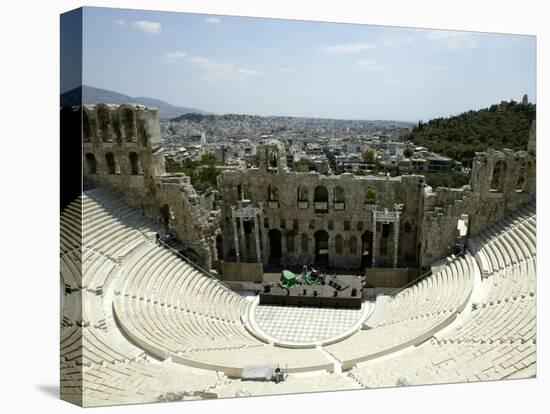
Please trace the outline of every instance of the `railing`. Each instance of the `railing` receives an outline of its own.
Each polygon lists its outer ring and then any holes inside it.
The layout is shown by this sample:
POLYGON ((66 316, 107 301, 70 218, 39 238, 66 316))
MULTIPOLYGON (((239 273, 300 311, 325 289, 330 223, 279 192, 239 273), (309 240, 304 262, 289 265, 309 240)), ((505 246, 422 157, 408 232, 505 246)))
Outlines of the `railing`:
POLYGON ((231 290, 231 288, 219 277, 210 272, 203 268, 181 253, 175 249, 159 238, 157 239, 158 243, 166 248, 183 260, 188 264, 197 270, 209 277, 219 282, 228 289, 231 290))

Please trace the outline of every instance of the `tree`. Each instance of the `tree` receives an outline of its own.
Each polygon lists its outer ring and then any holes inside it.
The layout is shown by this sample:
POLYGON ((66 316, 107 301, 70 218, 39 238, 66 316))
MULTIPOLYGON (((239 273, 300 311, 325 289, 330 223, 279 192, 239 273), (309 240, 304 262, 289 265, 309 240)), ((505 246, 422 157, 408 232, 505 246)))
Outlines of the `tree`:
POLYGON ((403 153, 406 158, 408 158, 412 157, 413 153, 414 153, 412 149, 410 148, 406 148, 403 153))
POLYGON ((292 167, 292 171, 297 172, 303 172, 301 173, 309 172, 310 170, 313 166, 312 162, 306 159, 301 159, 301 160, 294 162, 292 167))
POLYGON ((211 153, 204 153, 201 158, 201 164, 204 165, 208 165, 213 166, 217 163, 215 155, 211 153))
POLYGON ((505 101, 488 108, 465 112, 456 116, 445 118, 435 118, 426 123, 420 122, 409 134, 408 139, 418 145, 424 146, 433 151, 462 162, 463 166, 471 166, 475 153, 485 151, 489 148, 499 149, 508 148, 515 150, 526 150, 529 137, 529 129, 532 122, 536 117, 536 105, 529 103, 505 102, 505 101))
POLYGON ((363 157, 364 162, 370 163, 374 163, 375 159, 375 154, 374 150, 370 149, 366 149, 362 154, 362 159, 363 157))

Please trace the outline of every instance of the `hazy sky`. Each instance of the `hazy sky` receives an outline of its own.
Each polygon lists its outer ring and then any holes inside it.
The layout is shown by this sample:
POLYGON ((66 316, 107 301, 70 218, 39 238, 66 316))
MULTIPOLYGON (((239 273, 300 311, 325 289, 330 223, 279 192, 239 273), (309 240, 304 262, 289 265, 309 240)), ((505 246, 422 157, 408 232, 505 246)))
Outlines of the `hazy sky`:
POLYGON ((534 36, 507 35, 344 24, 113 9, 85 8, 83 28, 83 83, 133 96, 145 96, 164 100, 176 105, 195 107, 217 113, 305 116, 350 119, 387 119, 416 121, 454 114, 511 99, 520 100, 525 92, 534 103, 536 87, 536 41, 534 36))

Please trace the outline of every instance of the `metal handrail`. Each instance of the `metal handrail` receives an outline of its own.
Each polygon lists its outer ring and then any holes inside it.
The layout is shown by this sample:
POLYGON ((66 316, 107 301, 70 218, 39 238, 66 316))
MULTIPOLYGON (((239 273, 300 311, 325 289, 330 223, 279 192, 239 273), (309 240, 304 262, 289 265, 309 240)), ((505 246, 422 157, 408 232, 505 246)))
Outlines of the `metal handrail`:
POLYGON ((182 259, 188 264, 192 266, 197 270, 211 278, 216 280, 228 289, 231 290, 231 288, 220 278, 203 268, 181 253, 169 245, 159 238, 157 239, 158 243, 162 245, 167 248, 177 256, 182 259))

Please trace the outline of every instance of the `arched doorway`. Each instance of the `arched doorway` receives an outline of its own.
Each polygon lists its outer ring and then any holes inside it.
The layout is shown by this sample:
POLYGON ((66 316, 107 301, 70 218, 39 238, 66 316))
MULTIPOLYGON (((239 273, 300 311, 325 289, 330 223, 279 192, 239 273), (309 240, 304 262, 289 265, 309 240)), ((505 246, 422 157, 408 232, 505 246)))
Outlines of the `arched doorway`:
POLYGON ((170 220, 170 208, 168 204, 164 204, 164 205, 160 207, 160 214, 161 222, 165 230, 165 232, 168 232, 169 228, 170 220))
POLYGON ((215 239, 215 245, 217 253, 217 257, 219 260, 223 260, 224 256, 223 245, 223 240, 222 236, 218 234, 215 239))
POLYGON ((329 261, 329 237, 328 233, 324 230, 319 230, 314 233, 315 243, 315 265, 317 266, 328 267, 329 261))
POLYGON ((372 265, 373 235, 372 231, 365 231, 362 235, 361 240, 362 238, 361 257, 361 267, 364 268, 368 267, 372 265))
POLYGON ((272 264, 279 264, 282 256, 281 235, 280 231, 276 229, 271 229, 268 234, 270 247, 269 262, 272 264))
POLYGON ((97 163, 95 157, 92 153, 88 153, 85 155, 86 163, 86 171, 88 175, 95 175, 97 172, 97 163))

